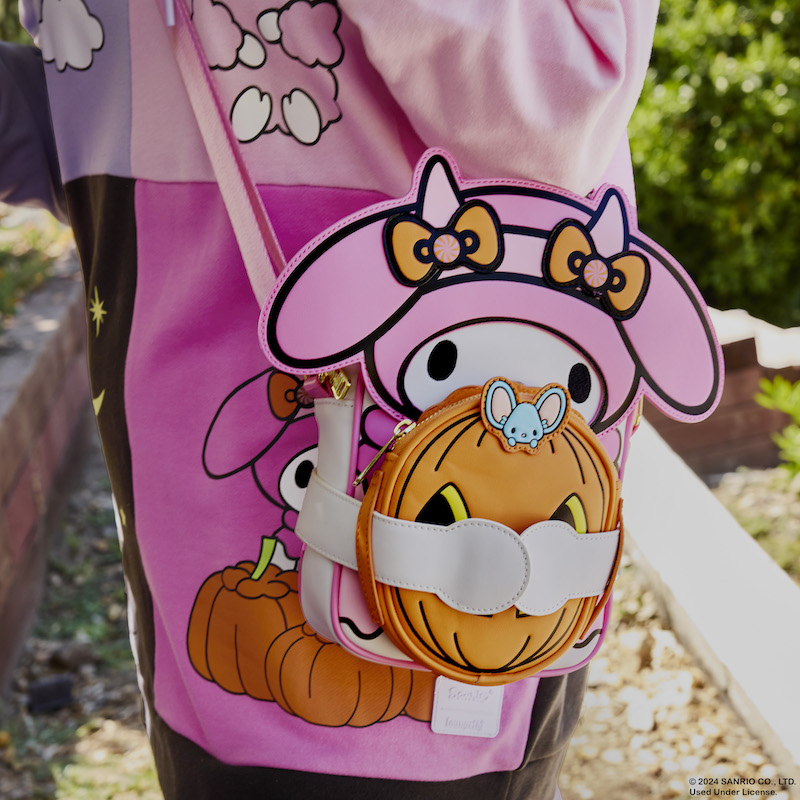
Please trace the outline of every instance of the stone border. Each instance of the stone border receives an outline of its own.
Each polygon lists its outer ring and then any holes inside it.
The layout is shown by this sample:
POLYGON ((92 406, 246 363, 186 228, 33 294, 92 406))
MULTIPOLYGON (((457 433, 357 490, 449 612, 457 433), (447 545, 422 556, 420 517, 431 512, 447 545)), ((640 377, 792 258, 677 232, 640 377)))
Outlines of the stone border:
POLYGON ((93 425, 85 350, 85 318, 82 284, 77 259, 73 253, 56 264, 53 276, 43 287, 26 298, 0 339, 0 636, 0 696, 4 693, 33 617, 43 587, 42 577, 52 536, 62 512, 71 479, 77 476, 89 423, 93 425))
POLYGON ((728 698, 751 732, 761 741, 777 768, 800 784, 800 640, 797 634, 800 617, 800 589, 740 526, 700 480, 645 421, 634 437, 624 480, 624 512, 629 554, 643 573, 680 641, 691 651, 728 698))
MULTIPOLYGON (((791 382, 800 379, 800 367, 786 366, 776 370, 761 364, 757 339, 751 337, 725 343, 722 347, 725 369, 723 392, 718 406, 707 420, 691 424, 668 418, 646 401, 645 416, 659 434, 694 471, 703 476, 717 475, 733 471, 742 466, 758 469, 770 468, 780 464, 779 449, 771 437, 789 424, 791 418, 782 412, 762 407, 754 399, 759 392, 761 378, 772 379, 778 374, 791 382)), ((800 358, 799 346, 794 359, 800 358)))

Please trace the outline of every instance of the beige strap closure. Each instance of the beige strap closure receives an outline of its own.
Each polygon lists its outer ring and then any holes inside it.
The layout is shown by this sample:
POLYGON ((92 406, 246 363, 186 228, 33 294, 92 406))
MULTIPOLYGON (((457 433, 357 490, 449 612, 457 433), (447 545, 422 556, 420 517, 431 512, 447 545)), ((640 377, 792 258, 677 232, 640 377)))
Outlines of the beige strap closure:
MULTIPOLYGON (((367 568, 366 581, 432 593, 456 610, 472 614, 493 614, 514 606, 527 614, 541 616, 554 612, 570 599, 603 596, 618 557, 620 529, 579 535, 572 527, 556 519, 533 524, 520 535, 506 526, 490 520, 469 517, 446 527, 403 520, 371 512, 371 532, 364 526, 361 536, 370 535, 360 557, 367 568)), ((310 547, 343 566, 359 569, 355 534, 363 504, 325 483, 318 475, 313 473, 296 526, 297 535, 310 547)))
POLYGON ((373 477, 361 505, 357 520, 356 531, 356 555, 359 579, 364 597, 373 622, 382 628, 386 625, 378 598, 372 547, 372 522, 375 506, 383 477, 382 473, 377 472, 373 477))

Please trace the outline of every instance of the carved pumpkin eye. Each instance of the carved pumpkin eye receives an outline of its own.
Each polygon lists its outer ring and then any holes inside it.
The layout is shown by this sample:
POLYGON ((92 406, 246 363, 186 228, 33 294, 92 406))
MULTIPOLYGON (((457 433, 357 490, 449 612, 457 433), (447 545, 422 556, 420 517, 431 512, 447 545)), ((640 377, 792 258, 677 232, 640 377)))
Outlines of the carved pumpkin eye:
POLYGON ((586 514, 584 506, 578 495, 573 493, 558 507, 551 517, 551 519, 563 521, 573 527, 579 534, 588 533, 588 526, 586 514))
POLYGON ((415 521, 422 523, 446 526, 450 525, 459 520, 469 518, 470 515, 463 497, 456 486, 452 483, 448 483, 430 497, 418 514, 415 521))

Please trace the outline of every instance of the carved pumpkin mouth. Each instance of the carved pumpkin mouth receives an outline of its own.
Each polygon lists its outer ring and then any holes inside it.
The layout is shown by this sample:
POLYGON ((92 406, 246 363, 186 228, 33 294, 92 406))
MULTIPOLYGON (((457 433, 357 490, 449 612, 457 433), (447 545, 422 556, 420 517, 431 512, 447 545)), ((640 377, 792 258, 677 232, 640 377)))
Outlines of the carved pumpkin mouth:
MULTIPOLYGON (((474 657, 469 657, 459 641, 458 631, 453 633, 451 642, 440 642, 434 625, 429 621, 425 603, 431 604, 431 597, 416 602, 416 628, 421 624, 426 634, 419 637, 420 644, 436 658, 467 672, 500 674, 533 665, 549 656, 573 630, 581 610, 580 604, 574 603, 566 605, 556 612, 551 632, 543 638, 537 637, 540 644, 531 652, 531 635, 526 636, 517 650, 504 664, 491 666, 474 662, 474 657)), ((451 481, 436 490, 424 504, 415 518, 416 522, 445 526, 470 517, 466 500, 456 484, 451 481)), ((588 531, 586 510, 580 497, 574 491, 560 503, 549 518, 566 522, 580 534, 588 531)), ((410 628, 415 626, 404 604, 404 596, 408 592, 396 592, 397 603, 410 628)), ((509 609, 501 614, 512 615, 519 620, 530 617, 517 609, 509 609)), ((484 619, 492 620, 501 615, 482 615, 484 619)))
MULTIPOLYGON (((556 617, 550 632, 534 651, 530 653, 531 635, 525 637, 517 652, 502 665, 480 665, 474 656, 469 656, 462 647, 459 638, 458 632, 452 633, 452 643, 440 642, 434 629, 428 620, 424 604, 431 601, 427 598, 416 602, 416 610, 428 636, 418 638, 419 643, 436 658, 460 670, 477 674, 485 673, 502 674, 530 666, 549 657, 552 652, 560 647, 565 639, 570 635, 581 612, 581 604, 573 600, 551 616, 556 617)), ((397 603, 410 627, 412 622, 405 606, 404 599, 410 592, 396 592, 397 603)), ((516 609, 510 609, 495 615, 490 615, 484 619, 494 620, 503 615, 515 614, 516 609)))

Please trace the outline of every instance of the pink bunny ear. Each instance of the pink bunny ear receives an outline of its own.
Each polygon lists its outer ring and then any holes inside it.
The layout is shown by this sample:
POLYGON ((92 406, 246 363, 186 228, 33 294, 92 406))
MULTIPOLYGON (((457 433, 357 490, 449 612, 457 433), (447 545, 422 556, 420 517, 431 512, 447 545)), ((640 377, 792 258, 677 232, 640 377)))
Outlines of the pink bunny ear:
POLYGON ((442 151, 429 151, 417 167, 411 190, 405 198, 375 205, 347 218, 321 234, 300 252, 281 276, 262 314, 261 327, 262 345, 273 363, 289 372, 298 373, 342 366, 359 360, 366 348, 365 342, 390 326, 393 317, 418 289, 398 281, 391 270, 385 254, 384 229, 389 218, 399 214, 412 214, 435 226, 450 219, 461 203, 456 177, 457 168, 442 151))
POLYGON ((687 273, 673 258, 635 227, 636 213, 614 187, 603 187, 596 194, 602 198, 597 210, 587 225, 599 253, 608 257, 620 253, 643 254, 648 264, 646 283, 634 313, 618 323, 642 378, 636 396, 644 394, 666 415, 684 421, 700 421, 712 412, 721 395, 723 372, 721 350, 714 334, 706 305, 687 273))
POLYGON ((633 351, 640 362, 643 379, 646 383, 645 395, 666 415, 682 421, 698 421, 707 417, 717 405, 723 388, 723 362, 721 350, 708 315, 707 307, 683 269, 656 246, 643 239, 640 243, 650 262, 650 284, 649 289, 636 315, 621 323, 624 333, 628 338, 633 351))
POLYGON ((270 391, 270 384, 280 383, 280 378, 287 378, 291 383, 294 379, 269 369, 250 378, 237 387, 223 400, 210 423, 203 446, 202 455, 203 466, 209 475, 215 478, 225 478, 253 465, 282 435, 288 424, 312 414, 310 404, 306 405, 293 392, 294 388, 290 383, 283 387, 275 387, 270 391), (287 399, 277 408, 271 404, 271 398, 277 394, 284 395, 287 399), (254 420, 252 427, 242 425, 242 419, 254 420))
POLYGON ((414 289, 398 282, 382 257, 385 215, 378 218, 355 223, 343 228, 307 255, 294 270, 284 272, 286 279, 280 280, 262 315, 261 326, 262 344, 272 362, 289 372, 300 373, 317 371, 354 362, 363 349, 363 341, 387 320, 413 293, 414 289))

